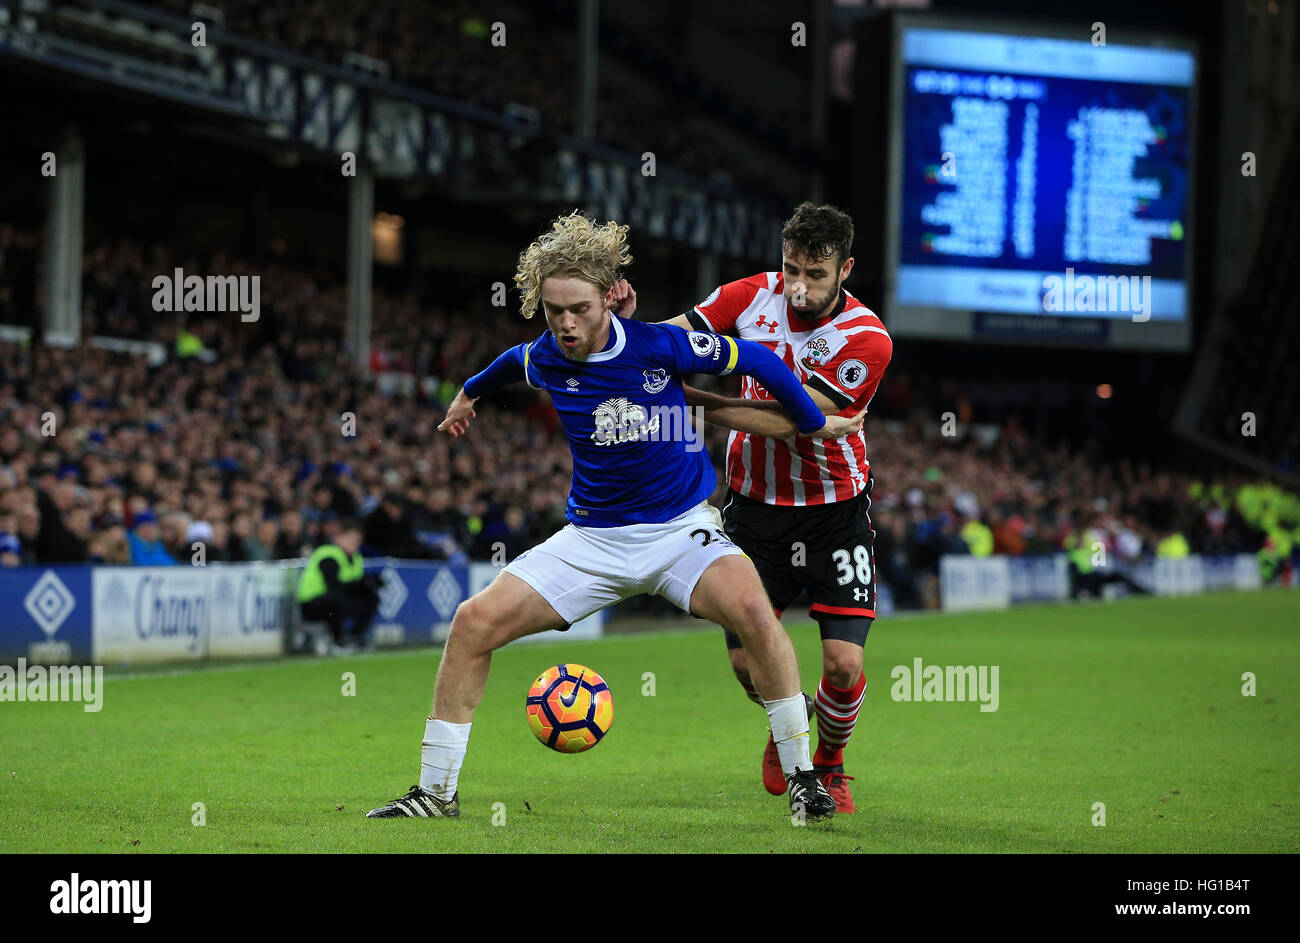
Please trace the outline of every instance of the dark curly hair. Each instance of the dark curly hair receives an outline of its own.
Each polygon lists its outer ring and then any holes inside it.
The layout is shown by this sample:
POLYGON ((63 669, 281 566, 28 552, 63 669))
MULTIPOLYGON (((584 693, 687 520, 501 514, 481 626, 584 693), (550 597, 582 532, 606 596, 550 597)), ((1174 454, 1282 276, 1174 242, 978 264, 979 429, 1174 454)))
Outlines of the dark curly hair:
POLYGON ((784 223, 782 231, 783 248, 800 256, 818 260, 835 259, 836 265, 841 265, 850 257, 854 235, 854 227, 852 219, 848 214, 829 204, 818 205, 805 201, 798 206, 791 217, 784 223))

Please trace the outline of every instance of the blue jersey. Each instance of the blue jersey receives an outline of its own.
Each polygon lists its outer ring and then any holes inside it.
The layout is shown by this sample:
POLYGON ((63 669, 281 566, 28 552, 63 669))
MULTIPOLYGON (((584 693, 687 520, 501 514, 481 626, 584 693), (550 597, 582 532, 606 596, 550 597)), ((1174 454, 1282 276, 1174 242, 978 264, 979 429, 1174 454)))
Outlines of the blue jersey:
POLYGON ((754 374, 793 413, 800 431, 816 431, 825 419, 788 367, 762 345, 729 337, 611 316, 610 340, 605 349, 579 361, 565 356, 549 331, 532 342, 514 347, 465 384, 465 394, 474 398, 519 378, 550 394, 570 444, 574 474, 565 516, 577 526, 600 527, 662 522, 675 518, 708 498, 717 484, 713 464, 703 446, 703 430, 691 426, 680 375, 700 372, 725 375, 734 371, 754 374))

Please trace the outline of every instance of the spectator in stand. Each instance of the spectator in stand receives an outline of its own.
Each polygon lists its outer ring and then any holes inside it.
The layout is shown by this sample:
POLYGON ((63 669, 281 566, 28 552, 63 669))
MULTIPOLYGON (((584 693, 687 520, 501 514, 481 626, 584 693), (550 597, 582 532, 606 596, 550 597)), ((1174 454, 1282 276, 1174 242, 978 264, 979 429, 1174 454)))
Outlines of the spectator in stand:
POLYGON ((257 525, 256 532, 256 540, 266 550, 268 556, 264 559, 276 559, 275 550, 279 541, 279 533, 276 521, 272 519, 266 519, 257 525))
POLYGON ((233 562, 260 561, 268 559, 270 552, 254 533, 252 516, 242 511, 235 514, 230 525, 230 536, 227 548, 229 560, 233 562))
POLYGON ((150 510, 145 510, 135 515, 132 529, 127 535, 128 544, 130 549, 130 562, 134 565, 154 566, 159 565, 175 565, 176 561, 167 551, 163 544, 156 515, 150 510))
POLYGON ((895 607, 920 606, 920 599, 907 546, 907 529, 904 519, 895 513, 886 516, 886 522, 879 525, 873 545, 873 552, 880 575, 880 579, 892 588, 895 607))
MULTIPOLYGON (((46 484, 37 493, 37 503, 39 514, 39 532, 36 542, 36 560, 40 563, 84 563, 88 558, 85 540, 72 531, 65 522, 63 515, 73 511, 76 500, 75 486, 65 479, 52 484, 53 476, 43 472, 40 480, 46 484)), ((88 531, 89 523, 88 515, 77 514, 79 525, 88 531)))
POLYGON ((40 522, 40 514, 33 502, 24 506, 17 513, 18 536, 22 549, 23 565, 29 565, 39 562, 35 548, 38 543, 41 529, 40 522))
POLYGON ((302 515, 297 510, 291 509, 281 513, 279 520, 279 530, 272 555, 274 559, 294 559, 309 556, 311 552, 311 547, 304 532, 302 515))
POLYGON ((0 566, 13 567, 24 564, 22 543, 19 537, 17 523, 17 514, 0 506, 0 566))
POLYGON ((365 545, 376 555, 400 558, 427 559, 433 556, 430 548, 419 542, 406 511, 405 498, 400 492, 390 491, 385 494, 378 507, 365 519, 365 545))
POLYGON ((21 543, 16 535, 0 529, 0 566, 9 567, 16 567, 22 564, 22 552, 21 543))
MULTIPOLYGON (((182 511, 172 511, 163 515, 160 522, 160 533, 163 546, 170 557, 176 562, 189 563, 193 549, 190 534, 193 522, 190 516, 182 511)), ((205 539, 211 539, 211 527, 208 525, 201 528, 199 532, 203 534, 205 539)))
POLYGON ((128 543, 127 532, 120 519, 104 522, 103 528, 92 533, 88 545, 88 551, 91 563, 107 565, 131 564, 131 550, 128 543))

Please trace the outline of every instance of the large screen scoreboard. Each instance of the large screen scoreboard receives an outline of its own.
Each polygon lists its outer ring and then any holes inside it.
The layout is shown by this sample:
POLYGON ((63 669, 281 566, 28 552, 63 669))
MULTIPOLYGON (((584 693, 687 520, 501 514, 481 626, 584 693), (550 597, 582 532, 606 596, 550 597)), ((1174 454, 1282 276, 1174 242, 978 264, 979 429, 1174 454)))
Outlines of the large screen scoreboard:
POLYGON ((888 227, 886 308, 890 331, 901 336, 1182 350, 1188 347, 1197 61, 1194 48, 1174 42, 1110 36, 1082 24, 1072 39, 1030 30, 900 16, 895 23, 888 227))

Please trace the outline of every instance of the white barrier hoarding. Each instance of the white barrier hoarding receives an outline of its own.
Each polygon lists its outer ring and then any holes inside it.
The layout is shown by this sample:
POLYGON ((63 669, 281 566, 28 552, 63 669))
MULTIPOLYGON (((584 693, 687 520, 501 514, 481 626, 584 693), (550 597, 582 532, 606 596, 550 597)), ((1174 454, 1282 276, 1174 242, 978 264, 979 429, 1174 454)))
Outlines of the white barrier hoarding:
MULTIPOLYGON (((1009 602, 1043 601, 1068 598, 1068 560, 1060 554, 1053 557, 974 557, 961 555, 943 556, 940 564, 942 607, 951 610, 1000 608, 1008 603, 1001 602, 1003 566, 1007 567, 1010 590, 1009 602)), ((1262 588, 1258 559, 1250 553, 1207 557, 1192 555, 1182 558, 1159 558, 1139 564, 1128 571, 1137 583, 1157 595, 1189 595, 1222 590, 1248 591, 1262 588)))
POLYGON ((1158 595, 1192 595, 1204 592, 1206 587, 1201 558, 1197 555, 1181 558, 1157 558, 1153 565, 1153 590, 1158 595))
POLYGON ((1069 575, 1068 562, 1063 553, 1048 556, 1007 557, 1011 584, 1012 602, 1034 602, 1064 600, 1069 596, 1069 575))
POLYGON ((210 606, 207 568, 185 566, 129 568, 95 568, 92 577, 93 618, 92 623, 92 642, 95 660, 101 662, 137 662, 200 659, 207 656, 210 606))
POLYGON ((1262 588, 1263 583, 1258 558, 1252 554, 1237 554, 1234 558, 1234 576, 1233 587, 1238 590, 1248 591, 1262 588))
POLYGON ((212 596, 210 617, 209 654, 215 657, 277 655, 284 651, 284 631, 296 602, 297 568, 224 566, 209 567, 212 596))
POLYGON ((1009 608, 1012 598, 1012 585, 1008 558, 1004 556, 979 557, 967 556, 943 556, 940 561, 940 587, 942 608, 951 611, 1009 608))
POLYGON ((208 657, 272 656, 283 653, 284 630, 294 602, 297 568, 276 566, 219 564, 210 566, 130 567, 95 567, 92 573, 92 644, 95 661, 137 663, 201 659, 208 657))

